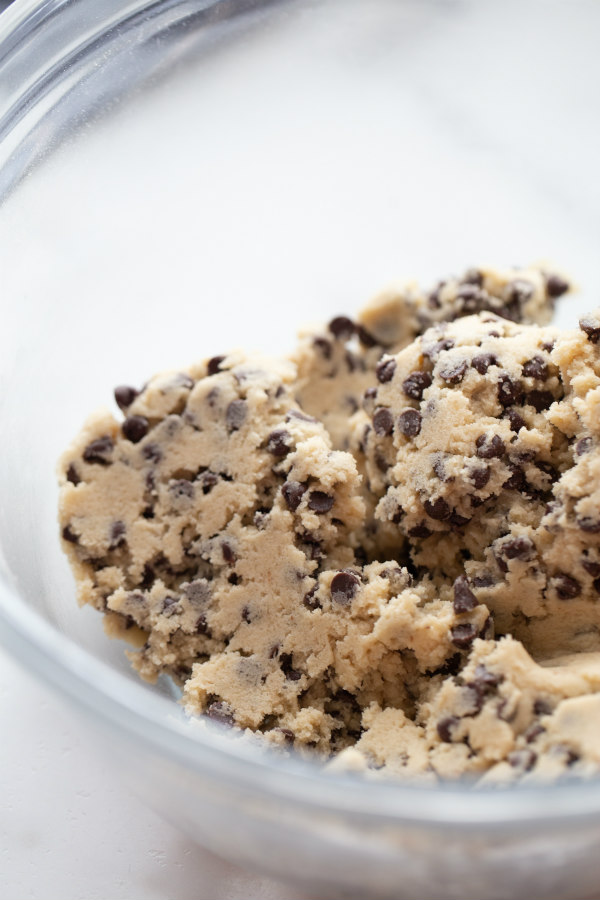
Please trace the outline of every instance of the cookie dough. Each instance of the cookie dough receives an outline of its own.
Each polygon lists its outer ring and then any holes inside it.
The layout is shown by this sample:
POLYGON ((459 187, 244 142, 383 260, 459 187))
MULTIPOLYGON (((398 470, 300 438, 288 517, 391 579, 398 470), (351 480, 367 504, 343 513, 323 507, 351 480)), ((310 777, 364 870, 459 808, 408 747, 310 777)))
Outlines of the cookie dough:
POLYGON ((153 378, 141 391, 122 386, 114 394, 122 416, 104 411, 92 417, 61 461, 60 535, 76 576, 79 600, 103 612, 108 633, 129 639, 133 664, 150 681, 165 673, 182 686, 186 709, 278 745, 332 759, 329 766, 359 769, 371 777, 390 775, 430 780, 467 776, 483 784, 593 774, 600 768, 600 612, 599 435, 600 319, 589 315, 577 331, 562 333, 545 326, 555 298, 569 288, 563 279, 539 270, 471 271, 423 295, 415 285, 380 296, 354 321, 341 316, 303 336, 292 361, 233 354, 153 378))

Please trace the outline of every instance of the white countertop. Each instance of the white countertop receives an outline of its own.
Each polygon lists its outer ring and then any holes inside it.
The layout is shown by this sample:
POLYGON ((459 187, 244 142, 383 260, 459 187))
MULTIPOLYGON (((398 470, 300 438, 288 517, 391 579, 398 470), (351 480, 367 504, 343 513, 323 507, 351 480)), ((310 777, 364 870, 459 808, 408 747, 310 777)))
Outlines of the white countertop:
POLYGON ((84 723, 64 701, 25 672, 6 654, 0 651, 0 720, 3 724, 0 745, 0 897, 33 900, 217 900, 307 900, 306 896, 274 881, 252 875, 226 863, 194 844, 144 805, 116 778, 112 767, 93 744, 93 737, 82 730, 84 723))

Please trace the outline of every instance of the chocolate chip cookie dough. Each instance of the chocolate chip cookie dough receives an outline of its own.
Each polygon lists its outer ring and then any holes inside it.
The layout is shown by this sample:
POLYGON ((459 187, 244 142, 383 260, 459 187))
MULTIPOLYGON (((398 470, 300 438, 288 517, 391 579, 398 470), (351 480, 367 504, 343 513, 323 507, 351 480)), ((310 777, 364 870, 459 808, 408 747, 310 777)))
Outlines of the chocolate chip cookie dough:
POLYGON ((472 270, 425 293, 413 285, 381 295, 353 321, 342 315, 305 335, 290 362, 235 354, 152 379, 140 392, 123 386, 114 392, 122 417, 104 411, 91 418, 61 461, 60 532, 77 580, 79 600, 103 612, 108 632, 130 640, 134 667, 150 681, 163 672, 182 686, 186 710, 263 736, 272 743, 334 758, 330 765, 429 780, 467 775, 481 783, 589 774, 600 769, 600 620, 600 428, 596 405, 600 396, 600 320, 587 316, 578 331, 561 333, 546 326, 555 299, 569 288, 562 277, 534 270, 472 270))

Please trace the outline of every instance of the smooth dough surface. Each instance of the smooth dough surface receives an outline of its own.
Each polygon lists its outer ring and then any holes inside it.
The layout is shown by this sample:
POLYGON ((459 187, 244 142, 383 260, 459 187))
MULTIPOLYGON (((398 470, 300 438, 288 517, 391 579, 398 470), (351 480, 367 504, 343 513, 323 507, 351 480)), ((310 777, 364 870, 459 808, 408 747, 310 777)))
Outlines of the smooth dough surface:
POLYGON ((108 633, 129 639, 133 665, 150 681, 164 673, 180 683, 187 711, 257 734, 283 749, 318 754, 332 768, 360 769, 370 777, 409 777, 426 781, 462 777, 493 784, 599 773, 600 765, 600 319, 591 314, 571 333, 547 326, 555 299, 569 288, 563 278, 539 269, 497 271, 482 269, 440 282, 429 293, 409 284, 378 296, 354 321, 344 315, 303 334, 292 360, 277 360, 234 353, 152 378, 141 391, 122 386, 114 392, 122 416, 105 411, 92 416, 61 460, 60 535, 76 576, 79 600, 103 612, 108 633))

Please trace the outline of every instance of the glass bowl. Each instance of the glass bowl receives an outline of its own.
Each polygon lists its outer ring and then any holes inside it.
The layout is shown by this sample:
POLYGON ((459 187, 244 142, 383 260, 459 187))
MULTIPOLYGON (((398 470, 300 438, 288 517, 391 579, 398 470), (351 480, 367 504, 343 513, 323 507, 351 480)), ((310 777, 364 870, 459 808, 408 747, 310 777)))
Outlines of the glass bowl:
POLYGON ((569 325, 600 296, 598 155, 600 132, 594 115, 600 67, 596 46, 600 7, 595 4, 397 0, 156 0, 17 0, 0 18, 0 256, 2 276, 0 347, 0 419, 4 436, 0 472, 0 638, 21 663, 76 704, 119 774, 150 804, 203 845, 234 862, 301 885, 311 896, 483 900, 529 895, 548 900, 593 895, 599 878, 600 782, 474 792, 455 784, 432 789, 324 772, 316 765, 258 750, 213 725, 186 721, 169 684, 143 685, 130 670, 120 643, 107 641, 96 613, 76 608, 72 578, 58 543, 55 463, 89 411, 110 400, 112 387, 240 345, 277 353, 292 349, 295 326, 355 308, 396 275, 418 275, 424 282, 475 263, 524 264, 546 256, 580 279, 581 295, 562 302, 557 319, 569 325))

